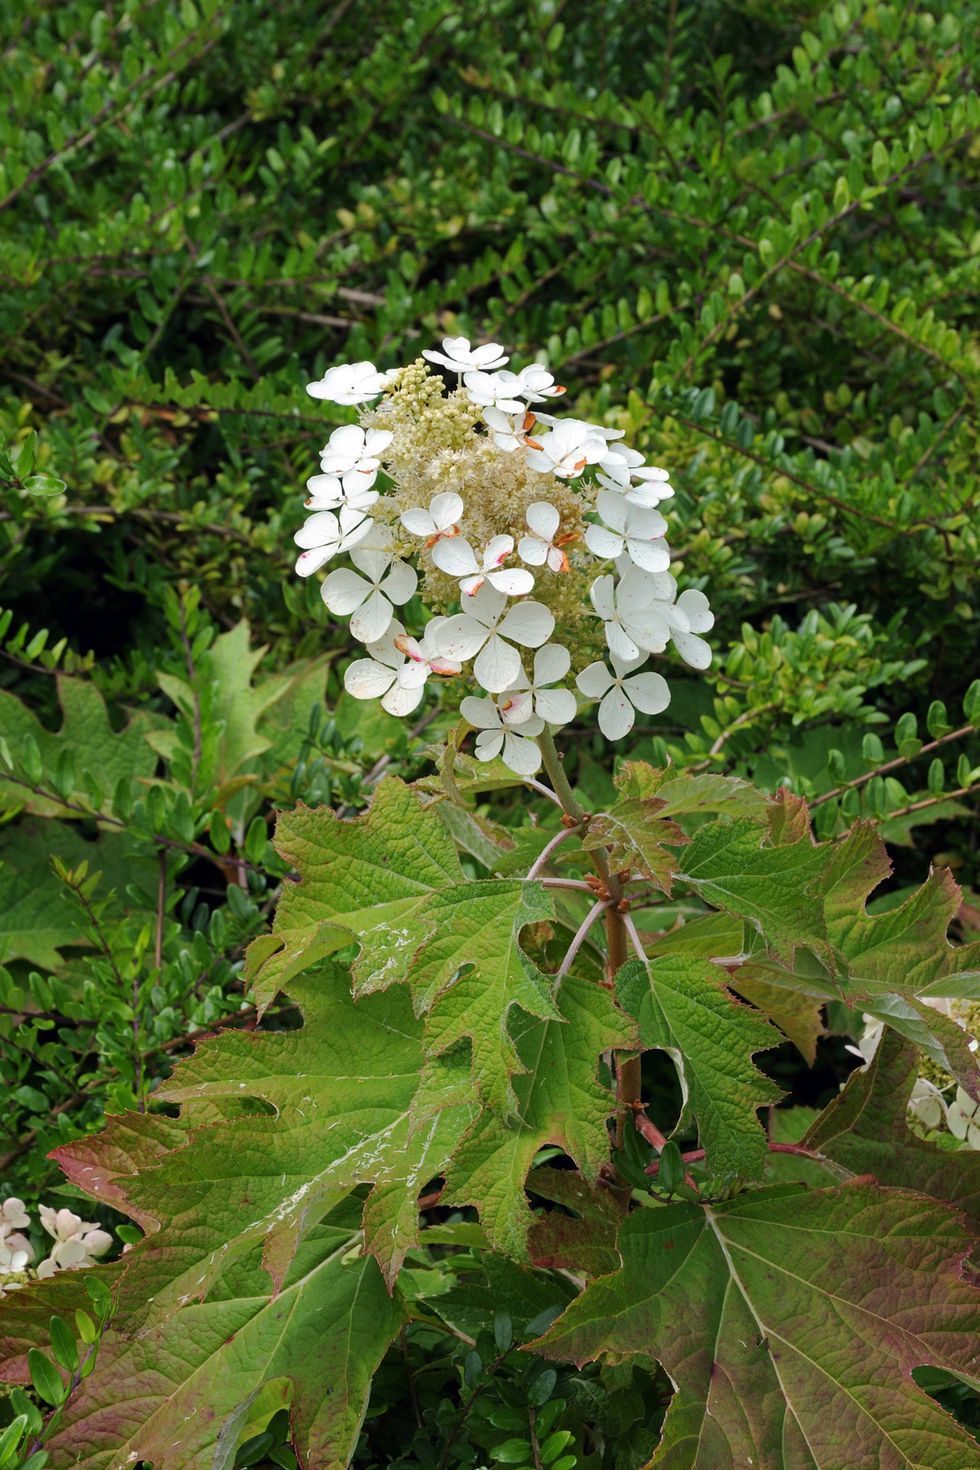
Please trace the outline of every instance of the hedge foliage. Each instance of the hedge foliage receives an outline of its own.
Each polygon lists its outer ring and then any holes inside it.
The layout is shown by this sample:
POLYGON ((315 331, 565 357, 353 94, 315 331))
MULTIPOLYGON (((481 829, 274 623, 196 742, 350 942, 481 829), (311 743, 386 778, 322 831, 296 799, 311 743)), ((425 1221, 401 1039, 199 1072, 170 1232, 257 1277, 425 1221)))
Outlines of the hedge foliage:
MULTIPOLYGON (((596 0, 373 0, 371 5, 135 0, 100 9, 89 0, 44 7, 9 4, 0 129, 0 538, 4 567, 0 621, 0 1048, 6 1083, 1 1173, 10 1189, 33 1195, 58 1183, 46 1151, 146 1097, 194 1032, 217 1023, 254 1023, 240 974, 245 945, 264 929, 286 867, 269 842, 275 812, 300 800, 359 809, 383 769, 418 776, 448 717, 417 733, 349 704, 335 670, 349 646, 310 585, 293 579, 291 537, 302 518, 300 488, 330 427, 344 417, 312 406, 302 386, 336 360, 403 361, 447 331, 505 341, 522 360, 538 351, 570 378, 569 411, 616 422, 677 484, 671 515, 684 584, 706 588, 718 613, 713 670, 695 683, 677 669, 668 723, 638 730, 627 756, 737 774, 808 797, 822 839, 872 815, 895 856, 894 903, 941 859, 969 892, 975 880, 976 630, 978 350, 972 330, 980 231, 969 209, 980 125, 975 79, 980 13, 972 0, 910 6, 865 0, 675 0, 651 6, 596 0)), ((625 1468, 651 1449, 628 1375, 601 1400, 625 1468)), ((442 1430, 443 1467, 491 1453, 497 1407, 442 1430)), ((574 732, 580 788, 605 793, 609 767, 596 733, 574 732)), ((567 1377, 560 1412, 575 1434, 596 1408, 586 1379, 567 1377)), ((430 1463, 423 1454, 396 1462, 380 1428, 357 1464, 430 1463)), ((488 1367, 462 1356, 445 1369, 476 1389, 488 1367)), ((437 1414, 438 1385, 426 1384, 409 1414, 437 1414)), ((827 1031, 845 1033, 851 1019, 830 1009, 827 1031)))

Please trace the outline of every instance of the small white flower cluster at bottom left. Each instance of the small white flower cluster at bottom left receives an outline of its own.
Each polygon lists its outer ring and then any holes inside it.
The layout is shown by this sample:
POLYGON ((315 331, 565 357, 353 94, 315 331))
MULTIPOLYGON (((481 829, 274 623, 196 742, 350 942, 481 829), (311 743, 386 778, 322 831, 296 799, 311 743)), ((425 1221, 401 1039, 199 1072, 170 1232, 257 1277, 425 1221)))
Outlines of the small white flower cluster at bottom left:
MULTIPOLYGON (((40 1204, 39 1211, 41 1225, 53 1240, 48 1256, 35 1267, 32 1273, 39 1278, 49 1277, 64 1269, 75 1269, 93 1264, 110 1249, 113 1243, 112 1236, 93 1222, 87 1222, 66 1208, 56 1209, 40 1204)), ((30 1225, 30 1219, 23 1201, 17 1197, 8 1197, 0 1206, 0 1295, 26 1283, 28 1270, 35 1258, 34 1246, 24 1232, 30 1225)))

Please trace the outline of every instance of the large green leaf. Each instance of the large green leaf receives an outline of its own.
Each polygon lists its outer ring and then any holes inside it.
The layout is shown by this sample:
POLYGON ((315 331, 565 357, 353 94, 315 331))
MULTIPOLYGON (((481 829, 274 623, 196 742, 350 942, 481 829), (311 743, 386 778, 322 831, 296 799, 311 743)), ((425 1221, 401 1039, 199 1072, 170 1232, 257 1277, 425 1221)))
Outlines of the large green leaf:
POLYGON ((689 845, 680 851, 678 879, 687 883, 709 904, 746 921, 759 932, 769 949, 789 959, 799 946, 807 946, 825 954, 829 953, 821 887, 831 849, 814 846, 808 834, 783 842, 772 842, 772 830, 747 817, 712 822, 696 830, 689 845))
POLYGON ((280 816, 276 835, 278 852, 298 871, 298 879, 285 881, 272 933, 252 943, 246 968, 257 1000, 265 1006, 289 980, 320 957, 356 940, 360 947, 357 972, 360 987, 367 991, 405 978, 407 961, 428 934, 428 928, 414 920, 431 894, 463 880, 463 874, 452 840, 432 806, 394 777, 382 781, 366 814, 348 822, 326 808, 300 808, 280 816))
POLYGON ((546 1356, 583 1363, 600 1356, 615 1363, 638 1355, 659 1359, 677 1387, 652 1464, 675 1470, 836 1470, 885 1467, 889 1470, 962 1470, 978 1462, 976 1443, 911 1379, 912 1369, 929 1363, 964 1376, 975 1370, 978 1293, 963 1279, 962 1264, 969 1245, 950 1210, 921 1197, 859 1180, 840 1188, 810 1191, 798 1186, 764 1188, 722 1205, 680 1204, 636 1211, 620 1231, 622 1269, 591 1284, 534 1346, 546 1356))
POLYGON ((778 1045, 781 1037, 758 1012, 737 1000, 726 987, 726 973, 698 956, 664 955, 649 962, 629 961, 617 975, 617 993, 624 1008, 638 1020, 642 1045, 665 1050, 673 1057, 697 1122, 709 1169, 726 1176, 760 1177, 766 1159, 766 1139, 755 1112, 760 1106, 777 1100, 783 1094, 752 1064, 753 1053, 778 1045))
POLYGON ((512 1073, 525 1070, 507 1028, 514 1006, 545 1020, 560 1019, 551 994, 552 978, 542 973, 520 947, 520 933, 526 926, 551 920, 555 912, 550 897, 538 884, 506 881, 464 883, 433 897, 418 914, 418 921, 427 925, 430 936, 411 959, 408 976, 418 1009, 426 1009, 426 1045, 430 1055, 440 1055, 463 1040, 470 1042, 473 1077, 481 1096, 489 1107, 512 1113, 516 1107, 511 1081, 512 1073))
MULTIPOLYGON (((301 1464, 321 1470, 346 1470, 357 1440, 373 1376, 403 1317, 398 1302, 389 1296, 375 1261, 359 1253, 357 1208, 346 1202, 304 1239, 279 1290, 274 1290, 254 1248, 222 1289, 162 1320, 152 1316, 139 1333, 129 1338, 111 1330, 100 1346, 97 1368, 73 1395, 54 1438, 48 1442, 52 1466, 103 1470, 147 1460, 158 1470, 223 1470, 233 1463, 235 1449, 258 1393, 265 1385, 283 1383, 291 1406, 291 1427, 301 1464)), ((126 1274, 120 1291, 137 1289, 126 1274)))
POLYGON ((797 956, 794 965, 785 964, 778 955, 756 953, 745 972, 748 977, 819 997, 841 999, 876 1016, 927 1052, 937 1064, 954 1075, 975 1095, 979 1073, 967 1034, 944 1014, 924 1002, 935 998, 979 996, 978 945, 955 947, 948 942, 948 929, 960 905, 960 892, 948 869, 934 869, 925 882, 901 903, 876 914, 867 912, 867 898, 892 869, 883 845, 870 824, 858 822, 839 842, 815 849, 827 855, 823 881, 823 903, 827 934, 837 956, 837 974, 832 974, 816 956, 797 956))
POLYGON ((594 984, 566 977, 558 997, 559 1020, 543 1021, 521 1014, 511 1027, 517 1051, 527 1074, 513 1078, 519 1116, 513 1121, 489 1111, 481 1112, 460 1147, 446 1177, 445 1200, 458 1204, 476 1203, 489 1241, 495 1247, 519 1259, 527 1259, 527 1233, 533 1219, 524 1194, 524 1184, 537 1150, 546 1144, 558 1145, 577 1162, 581 1172, 593 1182, 610 1155, 606 1120, 614 1109, 614 1097, 599 1080, 600 1055, 609 1048, 634 1048, 636 1037, 632 1022, 617 1010, 608 992, 594 984))
POLYGON ((812 1125, 803 1139, 805 1145, 836 1161, 855 1174, 871 1174, 884 1184, 912 1189, 956 1205, 980 1223, 980 1153, 969 1149, 953 1151, 936 1147, 913 1135, 908 1125, 908 1102, 920 1068, 917 1048, 886 1027, 871 1063, 851 1074, 843 1090, 812 1125))

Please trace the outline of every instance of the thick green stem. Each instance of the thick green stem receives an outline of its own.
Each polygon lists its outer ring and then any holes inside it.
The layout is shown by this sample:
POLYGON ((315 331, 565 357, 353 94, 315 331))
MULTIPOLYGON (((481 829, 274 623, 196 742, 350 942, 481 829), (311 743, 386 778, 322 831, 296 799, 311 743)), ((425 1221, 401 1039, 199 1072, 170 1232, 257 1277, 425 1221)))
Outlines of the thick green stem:
POLYGON ((577 825, 582 823, 586 813, 576 799, 564 769, 562 759, 558 752, 552 735, 547 728, 536 738, 542 755, 543 763, 564 811, 577 825))

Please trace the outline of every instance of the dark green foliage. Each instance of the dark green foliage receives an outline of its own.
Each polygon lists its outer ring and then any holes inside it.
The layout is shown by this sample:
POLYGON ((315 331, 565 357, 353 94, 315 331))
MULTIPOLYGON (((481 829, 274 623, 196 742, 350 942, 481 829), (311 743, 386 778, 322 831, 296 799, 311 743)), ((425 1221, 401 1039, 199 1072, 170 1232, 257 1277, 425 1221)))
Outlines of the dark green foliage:
MULTIPOLYGON (((975 928, 976 637, 977 357, 971 329, 980 234, 971 211, 980 109, 974 93, 980 14, 973 0, 928 4, 547 0, 376 0, 362 5, 152 0, 101 9, 89 0, 43 8, 20 0, 5 7, 0 134, 0 554, 0 1066, 5 1080, 0 1182, 31 1197, 64 1184, 46 1153, 151 1097, 196 1034, 258 1023, 241 975, 246 945, 266 930, 288 867, 270 845, 275 813, 301 803, 359 810, 384 769, 412 778, 429 771, 424 742, 446 738, 448 712, 417 733, 339 696, 348 635, 290 570, 304 482, 338 414, 307 399, 303 385, 338 360, 406 361, 448 330, 505 341, 520 361, 543 349, 583 418, 612 412, 637 446, 672 470, 671 535, 684 584, 706 588, 718 613, 713 669, 695 681, 678 665, 665 721, 637 730, 622 756, 734 774, 807 797, 820 839, 872 816, 896 858, 884 908, 902 901, 934 862, 954 867, 965 896, 953 933, 975 928)), ((415 1320, 387 1352, 353 1463, 360 1468, 526 1463, 556 1434, 571 1435, 543 1464, 624 1470, 651 1455, 670 1388, 621 1368, 550 1366, 514 1351, 529 1323, 487 1313, 459 1338, 415 1320)), ((608 749, 588 722, 570 736, 579 791, 596 803, 613 799, 608 749)), ((841 1003, 796 1020, 770 1009, 764 973, 747 994, 805 1048, 823 1024, 839 1039, 860 1023, 841 1003)), ((239 1451, 239 1464, 294 1466, 281 1412, 239 1451)), ((964 1391, 932 1369, 927 1387, 968 1423, 964 1391)), ((31 1447, 35 1427, 0 1434, 0 1467, 31 1447)), ((526 811, 504 791, 493 816, 516 829, 526 811)), ((261 1024, 275 1031, 299 1024, 284 1001, 261 1024)), ((693 917, 689 900, 659 911, 664 922, 693 917)))

